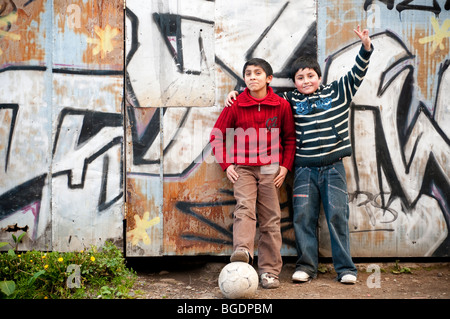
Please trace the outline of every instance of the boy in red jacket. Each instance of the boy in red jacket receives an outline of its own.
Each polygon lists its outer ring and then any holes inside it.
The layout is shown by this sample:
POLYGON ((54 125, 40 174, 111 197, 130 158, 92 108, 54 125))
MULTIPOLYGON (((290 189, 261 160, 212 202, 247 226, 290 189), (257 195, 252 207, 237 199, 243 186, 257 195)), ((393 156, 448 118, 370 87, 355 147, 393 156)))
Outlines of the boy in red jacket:
POLYGON ((248 262, 254 256, 254 241, 256 233, 256 224, 258 219, 260 237, 258 241, 258 270, 263 288, 277 288, 280 284, 278 278, 282 266, 281 249, 282 242, 280 226, 281 213, 278 195, 287 173, 292 169, 295 151, 295 133, 293 117, 290 105, 287 101, 275 94, 269 84, 273 78, 273 72, 269 63, 264 60, 256 58, 246 62, 243 69, 244 80, 247 87, 232 106, 223 109, 210 135, 210 141, 216 159, 226 173, 228 179, 232 182, 236 201, 233 226, 233 253, 230 260, 248 262), (232 135, 233 145, 229 146, 230 137, 232 135))

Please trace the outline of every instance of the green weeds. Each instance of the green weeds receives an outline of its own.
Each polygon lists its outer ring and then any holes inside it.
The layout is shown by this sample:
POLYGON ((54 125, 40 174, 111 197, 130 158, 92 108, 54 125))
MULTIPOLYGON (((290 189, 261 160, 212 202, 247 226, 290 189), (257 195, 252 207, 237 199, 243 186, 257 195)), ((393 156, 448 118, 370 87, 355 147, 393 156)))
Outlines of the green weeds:
POLYGON ((393 275, 394 274, 400 274, 404 273, 411 274, 412 272, 410 268, 408 267, 400 267, 399 262, 399 260, 396 260, 392 270, 393 275))
MULTIPOLYGON (((107 242, 99 249, 93 245, 88 251, 60 253, 60 252, 27 251, 20 254, 17 250, 17 246, 22 238, 13 238, 16 248, 0 253, 0 298, 17 299, 78 299, 101 298, 105 299, 130 298, 129 292, 137 277, 136 273, 131 269, 127 268, 121 251, 113 243, 107 242)), ((0 247, 5 246, 5 243, 0 243, 0 247)))

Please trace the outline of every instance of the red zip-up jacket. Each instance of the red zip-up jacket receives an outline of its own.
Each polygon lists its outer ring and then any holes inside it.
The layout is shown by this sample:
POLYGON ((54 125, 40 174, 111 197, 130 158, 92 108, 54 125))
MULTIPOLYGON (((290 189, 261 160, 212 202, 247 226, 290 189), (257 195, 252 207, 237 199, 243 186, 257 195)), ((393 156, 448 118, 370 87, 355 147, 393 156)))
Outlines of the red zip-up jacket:
POLYGON ((231 107, 225 107, 218 118, 210 135, 210 143, 217 161, 224 171, 232 164, 242 165, 259 166, 277 163, 291 171, 293 165, 295 150, 295 135, 294 122, 291 108, 288 102, 274 93, 271 87, 268 87, 268 94, 263 99, 257 99, 251 96, 247 87, 231 107))

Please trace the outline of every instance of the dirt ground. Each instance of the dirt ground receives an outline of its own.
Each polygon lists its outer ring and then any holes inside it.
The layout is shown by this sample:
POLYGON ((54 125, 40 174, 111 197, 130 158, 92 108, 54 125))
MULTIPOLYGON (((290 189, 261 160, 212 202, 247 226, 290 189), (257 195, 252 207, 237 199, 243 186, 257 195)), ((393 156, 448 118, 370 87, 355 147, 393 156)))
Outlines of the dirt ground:
MULTIPOLYGON (((450 299, 450 264, 448 260, 433 262, 411 262, 393 261, 385 262, 373 261, 361 263, 355 262, 358 269, 358 279, 355 285, 346 285, 336 281, 336 275, 331 262, 321 262, 319 268, 320 272, 317 278, 304 283, 293 283, 291 277, 295 269, 295 260, 284 260, 284 264, 280 278, 281 286, 276 289, 264 289, 259 287, 252 299, 258 300, 265 299, 392 299, 450 299)), ((133 288, 132 295, 139 299, 225 299, 218 286, 217 280, 221 270, 228 262, 228 258, 218 258, 184 257, 162 257, 156 260, 128 260, 128 265, 138 273, 138 279, 133 288)))

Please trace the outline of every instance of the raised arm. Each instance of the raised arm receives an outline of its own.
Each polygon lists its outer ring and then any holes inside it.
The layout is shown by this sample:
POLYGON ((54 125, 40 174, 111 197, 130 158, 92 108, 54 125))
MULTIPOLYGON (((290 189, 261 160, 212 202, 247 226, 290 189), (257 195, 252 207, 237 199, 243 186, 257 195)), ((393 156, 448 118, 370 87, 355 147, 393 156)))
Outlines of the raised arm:
POLYGON ((340 78, 336 83, 337 88, 336 92, 338 97, 343 98, 344 96, 347 102, 351 101, 362 83, 365 76, 367 72, 371 56, 373 52, 373 46, 370 39, 368 30, 360 31, 360 27, 353 30, 358 36, 361 40, 362 44, 357 55, 356 54, 355 63, 349 72, 340 78))

